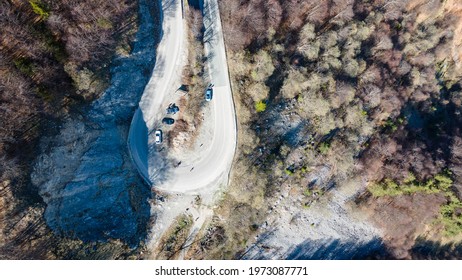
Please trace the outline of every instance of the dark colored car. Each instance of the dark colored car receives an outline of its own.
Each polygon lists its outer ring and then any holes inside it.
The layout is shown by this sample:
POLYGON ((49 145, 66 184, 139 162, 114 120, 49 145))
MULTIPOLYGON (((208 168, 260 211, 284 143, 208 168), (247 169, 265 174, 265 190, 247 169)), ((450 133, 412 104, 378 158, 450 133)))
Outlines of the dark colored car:
POLYGON ((162 121, 162 123, 169 125, 172 125, 174 123, 174 119, 170 118, 163 118, 162 121))
POLYGON ((213 90, 212 88, 208 88, 205 93, 205 100, 207 101, 211 101, 213 97, 213 90))
POLYGON ((177 114, 175 113, 179 112, 179 107, 177 106, 173 103, 172 105, 171 103, 167 109, 167 114, 177 114))

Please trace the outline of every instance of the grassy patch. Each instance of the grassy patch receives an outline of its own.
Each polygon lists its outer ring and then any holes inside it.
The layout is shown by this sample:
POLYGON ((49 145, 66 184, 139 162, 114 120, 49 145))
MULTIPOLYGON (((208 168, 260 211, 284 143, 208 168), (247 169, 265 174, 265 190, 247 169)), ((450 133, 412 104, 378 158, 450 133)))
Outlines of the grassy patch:
POLYGON ((34 13, 38 15, 39 15, 42 20, 46 20, 50 15, 49 11, 48 11, 40 1, 32 0, 28 2, 30 3, 30 4, 34 13))
POLYGON ((173 259, 180 251, 187 240, 190 230, 193 224, 192 216, 183 214, 177 217, 175 221, 166 232, 166 234, 162 237, 160 243, 159 248, 158 259, 173 259))

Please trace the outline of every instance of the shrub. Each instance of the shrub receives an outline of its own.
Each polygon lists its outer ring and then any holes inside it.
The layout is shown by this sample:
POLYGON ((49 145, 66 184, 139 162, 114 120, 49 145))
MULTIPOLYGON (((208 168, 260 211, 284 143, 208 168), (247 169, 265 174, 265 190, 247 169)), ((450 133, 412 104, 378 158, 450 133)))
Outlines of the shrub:
POLYGON ((312 192, 309 188, 307 188, 303 191, 303 195, 307 197, 311 197, 313 193, 312 192))
POLYGON ((264 99, 268 98, 269 88, 263 83, 254 83, 247 87, 246 93, 252 98, 254 102, 257 102, 261 100, 266 100, 264 99))
POLYGON ((297 70, 291 70, 285 80, 281 89, 281 92, 284 98, 291 99, 295 97, 304 91, 308 87, 310 86, 310 83, 302 72, 297 70))
POLYGON ((182 247, 187 241, 188 235, 193 223, 192 216, 190 215, 182 214, 175 219, 175 221, 161 238, 159 247, 160 251, 159 254, 162 258, 169 259, 175 256, 179 252, 182 247))
POLYGON ((379 183, 373 185, 368 188, 374 197, 391 196, 408 195, 416 193, 424 193, 431 194, 444 192, 448 195, 452 195, 452 193, 448 191, 453 182, 449 175, 445 173, 441 173, 436 175, 432 178, 424 182, 419 182, 412 173, 409 177, 404 180, 402 184, 399 184, 394 181, 390 179, 386 179, 379 183))
POLYGON ((367 121, 367 112, 361 109, 360 106, 357 105, 353 107, 349 107, 346 113, 345 120, 344 122, 346 127, 347 126, 351 128, 358 129, 359 129, 364 126, 367 121))
POLYGON ((324 117, 330 112, 331 108, 329 102, 326 100, 321 96, 316 96, 311 95, 300 100, 299 105, 299 106, 301 110, 300 114, 307 118, 320 117, 320 118, 324 117))
POLYGON ((315 38, 316 38, 315 26, 313 24, 309 23, 306 23, 301 30, 300 35, 299 34, 301 43, 305 43, 315 38))
POLYGON ((107 30, 113 28, 113 25, 111 21, 107 19, 103 18, 101 18, 97 20, 97 25, 103 29, 107 30))
POLYGON ((275 68, 273 64, 271 56, 266 51, 262 50, 260 50, 254 57, 254 61, 253 66, 254 68, 251 73, 252 77, 255 81, 261 82, 267 79, 273 72, 275 68))
POLYGON ((453 183, 453 181, 448 175, 444 174, 436 174, 434 178, 436 181, 438 185, 441 190, 445 191, 449 190, 449 189, 453 183))
POLYGON ((393 132, 395 132, 398 128, 397 124, 390 118, 389 117, 383 126, 384 128, 389 129, 393 132))
POLYGON ((316 41, 301 45, 298 48, 299 52, 309 61, 315 61, 319 56, 320 48, 321 44, 320 41, 316 41))
POLYGON ((360 72, 360 67, 358 62, 354 59, 344 59, 343 62, 343 69, 345 73, 346 74, 351 77, 353 78, 357 77, 360 72))
POLYGON ((13 60, 13 62, 17 69, 22 73, 30 77, 32 77, 34 74, 36 70, 36 67, 31 60, 22 58, 17 59, 13 60))
POLYGON ((324 33, 321 38, 321 43, 322 47, 326 50, 335 46, 338 42, 338 34, 334 31, 329 31, 325 33, 324 33))
POLYGON ((264 101, 260 101, 255 104, 255 108, 258 113, 263 112, 266 110, 266 103, 264 101))
POLYGON ((29 1, 29 2, 35 14, 39 15, 40 16, 42 20, 46 20, 49 16, 50 15, 48 11, 45 10, 45 9, 39 1, 31 1, 33 0, 29 1))
POLYGON ((335 117, 332 113, 328 113, 327 115, 321 118, 317 118, 315 123, 314 126, 315 132, 321 135, 325 135, 329 133, 334 129, 337 127, 343 127, 343 124, 341 119, 335 117))
POLYGON ((462 209, 462 202, 452 193, 448 195, 449 201, 446 205, 441 206, 440 211, 440 216, 438 220, 444 227, 444 235, 451 237, 462 233, 462 216, 460 213, 462 209))
POLYGON ((330 143, 324 142, 323 142, 320 144, 318 149, 321 154, 325 154, 329 151, 330 147, 330 143))
POLYGON ((289 169, 285 169, 285 173, 290 176, 293 175, 294 172, 293 171, 289 169))

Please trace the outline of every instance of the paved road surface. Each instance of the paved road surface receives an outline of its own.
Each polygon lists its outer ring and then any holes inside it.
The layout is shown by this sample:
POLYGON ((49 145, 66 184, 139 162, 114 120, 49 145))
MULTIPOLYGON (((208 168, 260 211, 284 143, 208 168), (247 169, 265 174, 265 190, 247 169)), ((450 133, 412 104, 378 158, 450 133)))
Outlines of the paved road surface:
POLYGON ((155 130, 155 126, 163 116, 165 108, 161 105, 172 84, 178 81, 181 72, 180 57, 185 44, 180 0, 163 0, 164 9, 163 38, 157 50, 157 60, 153 75, 145 90, 140 106, 133 119, 128 142, 132 157, 140 173, 148 183, 159 189, 174 192, 185 192, 201 189, 215 185, 222 179, 226 177, 230 169, 236 146, 236 121, 234 107, 231 92, 224 44, 217 2, 216 0, 204 0, 204 23, 206 30, 206 53, 209 57, 208 64, 211 82, 215 85, 213 99, 208 105, 213 107, 211 116, 205 116, 214 119, 214 127, 212 144, 204 151, 200 161, 192 167, 162 168, 158 166, 149 166, 163 161, 151 157, 158 157, 162 154, 148 152, 148 131, 155 130), (157 180, 159 169, 163 169, 167 174, 161 175, 166 180, 157 180))

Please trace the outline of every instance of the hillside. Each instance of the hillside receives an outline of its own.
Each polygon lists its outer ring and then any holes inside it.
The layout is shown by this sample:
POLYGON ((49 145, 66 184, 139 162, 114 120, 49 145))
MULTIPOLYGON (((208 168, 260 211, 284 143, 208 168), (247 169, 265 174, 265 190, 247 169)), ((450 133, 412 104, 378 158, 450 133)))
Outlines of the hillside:
POLYGON ((82 242, 64 239, 51 233, 43 218, 44 204, 35 186, 31 184, 30 177, 35 158, 40 151, 39 140, 46 136, 51 138, 56 134, 64 120, 77 117, 80 108, 99 96, 108 85, 110 77, 109 67, 114 56, 125 56, 130 53, 133 38, 138 26, 137 1, 73 1, 63 0, 57 1, 45 0, 29 1, 9 0, 0 2, 0 124, 0 176, 1 186, 0 209, 0 258, 76 258, 90 248, 97 251, 93 255, 103 258, 115 257, 127 251, 126 245, 116 242, 112 244, 82 244, 82 242))
POLYGON ((230 190, 203 235, 204 248, 196 248, 193 258, 264 258, 274 256, 293 258, 330 257, 326 249, 336 244, 340 258, 423 258, 441 257, 440 246, 445 246, 445 258, 452 258, 451 251, 462 235, 460 212, 462 208, 461 137, 461 53, 460 46, 461 26, 461 4, 457 1, 373 1, 351 0, 328 1, 270 0, 248 0, 244 1, 220 1, 231 76, 239 123, 238 152, 233 168, 230 190), (350 240, 362 240, 366 235, 371 237, 359 244, 349 244, 350 240), (280 252, 298 246, 296 251, 280 252), (359 252, 368 247, 373 251, 359 252), (290 224, 283 223, 286 216, 290 224))
MULTIPOLYGON (((232 92, 237 120, 237 147, 227 185, 216 183, 217 191, 204 198, 197 193, 162 193, 143 182, 128 154, 127 139, 130 123, 156 63, 156 47, 161 37, 162 1, 86 0, 5 0, 0 6, 0 259, 131 259, 150 258, 221 259, 460 259, 462 232, 462 3, 458 0, 218 0, 222 23, 232 92), (164 229, 165 236, 149 241, 150 229, 164 229), (159 242, 162 251, 147 252, 146 241, 159 242), (161 214, 173 219, 171 224, 162 224, 161 214), (208 211, 197 211, 196 206, 204 207, 208 211), (172 203, 183 198, 186 203, 172 203)), ((205 119, 203 93, 210 75, 204 50, 210 43, 200 10, 185 11, 188 48, 182 82, 189 91, 178 103, 181 111, 173 130, 165 134, 165 146, 155 146, 160 150, 184 147, 188 139, 214 138, 208 134, 198 135, 213 119, 205 119)), ((190 5, 200 8, 199 1, 190 1, 190 5)), ((187 165, 186 158, 174 163, 187 165)), ((165 60, 157 62, 161 70, 165 60)))

